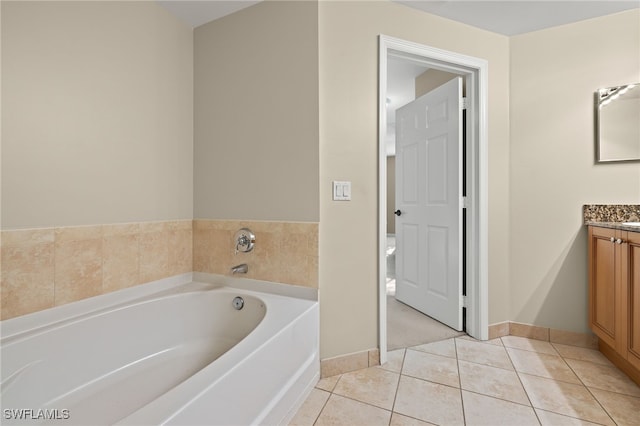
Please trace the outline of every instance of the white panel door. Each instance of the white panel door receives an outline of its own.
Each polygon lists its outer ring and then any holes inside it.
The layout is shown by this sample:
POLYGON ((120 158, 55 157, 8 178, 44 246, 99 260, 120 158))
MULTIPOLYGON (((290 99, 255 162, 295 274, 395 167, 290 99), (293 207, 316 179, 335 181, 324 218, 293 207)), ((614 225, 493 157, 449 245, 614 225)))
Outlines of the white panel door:
POLYGON ((396 114, 396 229, 396 299, 457 330, 462 330, 462 178, 462 77, 457 77, 398 110, 396 114))

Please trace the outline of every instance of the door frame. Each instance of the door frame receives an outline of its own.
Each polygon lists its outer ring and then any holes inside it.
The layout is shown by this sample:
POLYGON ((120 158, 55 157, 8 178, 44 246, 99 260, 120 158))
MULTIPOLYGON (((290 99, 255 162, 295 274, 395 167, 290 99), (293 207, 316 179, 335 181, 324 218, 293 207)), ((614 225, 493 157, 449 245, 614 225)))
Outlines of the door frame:
POLYGON ((466 284, 467 294, 463 298, 467 313, 466 331, 469 335, 481 340, 488 340, 488 98, 488 61, 473 57, 383 35, 379 35, 379 95, 378 102, 379 120, 378 143, 379 148, 378 185, 378 285, 379 289, 378 322, 380 362, 384 363, 387 359, 386 253, 386 193, 387 177, 385 136, 387 132, 386 106, 387 92, 387 56, 391 55, 424 64, 437 69, 461 75, 465 78, 467 105, 467 150, 466 173, 467 177, 466 218, 466 284))

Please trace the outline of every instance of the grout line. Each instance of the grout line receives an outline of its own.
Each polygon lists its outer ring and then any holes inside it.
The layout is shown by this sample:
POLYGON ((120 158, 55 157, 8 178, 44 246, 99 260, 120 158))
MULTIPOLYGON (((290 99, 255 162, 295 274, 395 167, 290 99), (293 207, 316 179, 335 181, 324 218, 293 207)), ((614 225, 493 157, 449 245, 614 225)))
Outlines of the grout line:
MULTIPOLYGON (((374 404, 357 399, 353 397, 340 394, 336 394, 332 393, 332 395, 352 401, 372 407, 377 409, 386 411, 390 413, 393 413, 392 409, 389 409, 378 406, 374 404)), ((330 396, 329 400, 332 397, 330 396)))
POLYGON ((460 368, 459 364, 460 360, 458 356, 457 347, 457 342, 455 338, 453 340, 455 353, 456 357, 456 364, 458 375, 458 380, 460 397, 462 414, 463 424, 466 425, 466 417, 464 400, 463 395, 463 390, 461 380, 460 368))
POLYGON ((53 229, 53 239, 52 250, 53 260, 52 258, 53 266, 53 274, 52 278, 53 294, 53 305, 52 307, 57 307, 56 300, 57 295, 56 286, 56 237, 55 228, 51 228, 53 229))
POLYGON ((554 353, 544 352, 539 351, 531 348, 526 348, 516 347, 504 345, 505 349, 513 349, 528 352, 540 354, 556 356, 560 356, 561 357, 560 353, 553 346, 554 353))
MULTIPOLYGON (((515 371, 520 375, 520 373, 524 374, 529 376, 536 377, 557 382, 576 385, 580 385, 581 384, 586 387, 582 381, 578 376, 568 364, 565 358, 559 354, 557 355, 549 354, 540 352, 536 352, 523 350, 523 351, 531 353, 535 353, 541 355, 556 356, 560 358, 569 369, 573 372, 576 377, 581 383, 577 383, 557 378, 544 376, 528 372, 521 372, 517 370, 509 353, 507 349, 507 354, 513 366, 515 371)), ((521 349, 515 348, 510 349, 520 350, 521 349)))
POLYGON ((314 419, 313 425, 317 425, 316 424, 320 417, 322 413, 326 407, 328 403, 328 402, 333 394, 333 392, 329 392, 329 396, 316 416, 315 421, 314 419))
POLYGON ((390 423, 394 413, 395 411, 395 407, 400 384, 400 381, 402 377, 402 372, 404 365, 404 361, 406 356, 407 350, 407 348, 405 348, 403 354, 399 372, 397 373, 398 375, 398 383, 397 383, 393 401, 391 410, 392 414, 390 418, 390 423))
MULTIPOLYGON (((609 412, 602 404, 596 396, 592 392, 590 388, 586 385, 582 379, 578 374, 564 358, 563 356, 562 358, 563 360, 568 367, 574 374, 580 382, 581 384, 587 391, 601 408, 608 417, 612 420, 613 424, 617 425, 617 423, 613 418, 613 417, 609 412)), ((587 362, 589 361, 584 361, 587 362)), ((594 364, 596 363, 591 363, 594 364)))
MULTIPOLYGON (((579 384, 553 378, 546 377, 528 373, 522 373, 534 377, 538 377, 544 379, 551 380, 556 382, 579 386, 582 385, 589 393, 603 410, 612 421, 614 425, 617 424, 609 413, 585 384, 579 376, 566 361, 566 359, 559 352, 558 355, 569 369, 573 372, 576 377, 580 382, 579 384)), ((581 421, 588 421, 594 423, 594 421, 572 416, 547 409, 536 407, 531 403, 529 394, 520 377, 521 374, 514 366, 517 376, 530 402, 538 421, 542 424, 535 408, 541 409, 540 410, 555 414, 570 418, 577 419, 581 421)), ((508 353, 508 355, 512 363, 511 357, 508 353)))
POLYGON ((462 388, 458 387, 427 379, 410 375, 408 374, 402 374, 402 376, 403 376, 414 379, 429 383, 440 386, 442 386, 454 389, 460 389, 462 388))
MULTIPOLYGON (((511 362, 513 369, 520 384, 526 396, 530 406, 540 425, 542 425, 542 421, 539 417, 535 407, 532 402, 528 391, 521 379, 520 373, 517 369, 509 352, 505 346, 505 351, 510 362, 511 362)), ((500 339, 504 346, 504 342, 502 342, 502 337, 500 339)))

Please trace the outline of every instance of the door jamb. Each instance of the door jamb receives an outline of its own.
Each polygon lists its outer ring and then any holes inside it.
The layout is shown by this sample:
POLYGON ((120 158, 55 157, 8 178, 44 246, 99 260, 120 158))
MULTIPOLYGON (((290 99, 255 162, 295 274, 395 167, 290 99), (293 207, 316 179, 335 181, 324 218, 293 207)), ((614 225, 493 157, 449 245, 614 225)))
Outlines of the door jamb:
POLYGON ((488 62, 485 60, 387 36, 379 35, 379 96, 378 100, 379 116, 378 143, 379 147, 378 218, 378 271, 379 285, 378 322, 380 362, 384 363, 387 359, 387 334, 386 319, 387 315, 386 292, 386 184, 387 178, 385 137, 387 128, 386 111, 387 85, 387 55, 391 54, 420 62, 442 70, 462 75, 466 78, 468 107, 467 114, 467 220, 467 294, 464 298, 467 311, 467 333, 480 340, 488 340, 488 98, 488 62))

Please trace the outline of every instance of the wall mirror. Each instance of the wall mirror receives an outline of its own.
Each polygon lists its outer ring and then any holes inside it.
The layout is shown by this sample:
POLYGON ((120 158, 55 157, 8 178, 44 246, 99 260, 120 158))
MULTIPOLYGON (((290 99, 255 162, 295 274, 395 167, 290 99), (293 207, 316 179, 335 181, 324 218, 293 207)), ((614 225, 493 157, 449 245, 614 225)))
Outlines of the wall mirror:
POLYGON ((596 161, 600 162, 640 161, 640 83, 636 83, 599 89, 595 94, 595 125, 596 147, 596 161))

